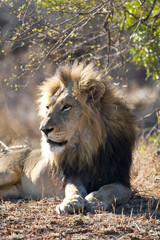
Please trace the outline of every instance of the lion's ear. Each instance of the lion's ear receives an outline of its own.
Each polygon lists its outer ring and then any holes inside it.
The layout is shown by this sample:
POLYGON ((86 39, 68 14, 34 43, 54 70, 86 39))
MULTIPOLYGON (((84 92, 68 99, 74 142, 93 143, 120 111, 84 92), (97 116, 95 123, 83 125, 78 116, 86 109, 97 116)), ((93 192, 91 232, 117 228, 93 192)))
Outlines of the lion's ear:
POLYGON ((89 85, 88 94, 88 101, 96 101, 96 102, 100 101, 100 100, 103 96, 105 92, 105 86, 102 82, 98 81, 94 81, 93 84, 92 83, 90 87, 89 85))

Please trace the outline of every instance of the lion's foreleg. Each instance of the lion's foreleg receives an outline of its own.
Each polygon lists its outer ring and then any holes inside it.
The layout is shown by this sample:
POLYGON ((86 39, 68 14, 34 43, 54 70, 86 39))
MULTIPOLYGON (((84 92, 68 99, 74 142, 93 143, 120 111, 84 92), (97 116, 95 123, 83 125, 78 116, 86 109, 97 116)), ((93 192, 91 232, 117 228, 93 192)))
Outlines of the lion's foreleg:
POLYGON ((62 214, 66 213, 67 212, 73 213, 73 212, 83 208, 84 206, 85 199, 84 198, 87 194, 86 188, 85 187, 82 182, 78 179, 69 179, 66 185, 65 190, 65 197, 62 203, 58 205, 56 209, 57 213, 62 214))
POLYGON ((87 201, 87 210, 91 211, 92 210, 96 210, 100 209, 102 210, 106 210, 112 206, 112 204, 121 204, 127 201, 128 201, 131 196, 131 190, 128 188, 119 183, 115 183, 111 184, 102 186, 99 190, 91 193, 86 196, 85 198, 87 201))

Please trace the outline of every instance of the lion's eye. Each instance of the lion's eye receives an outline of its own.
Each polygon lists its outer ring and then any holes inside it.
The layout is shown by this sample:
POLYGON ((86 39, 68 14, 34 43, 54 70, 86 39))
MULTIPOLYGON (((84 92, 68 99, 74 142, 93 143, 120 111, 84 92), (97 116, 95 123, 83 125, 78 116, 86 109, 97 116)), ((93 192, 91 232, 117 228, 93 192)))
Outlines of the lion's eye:
POLYGON ((49 106, 47 104, 46 109, 49 109, 49 106))
POLYGON ((72 107, 70 107, 72 106, 67 104, 63 106, 62 111, 62 112, 66 112, 71 110, 72 107))

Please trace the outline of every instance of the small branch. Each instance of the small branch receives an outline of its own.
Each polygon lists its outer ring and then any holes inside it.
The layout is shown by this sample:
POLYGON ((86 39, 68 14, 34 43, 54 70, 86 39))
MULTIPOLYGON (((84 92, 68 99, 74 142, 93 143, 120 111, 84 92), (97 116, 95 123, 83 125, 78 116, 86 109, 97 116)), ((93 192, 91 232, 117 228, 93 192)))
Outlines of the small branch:
POLYGON ((23 149, 23 148, 27 148, 30 146, 26 145, 22 145, 12 146, 9 147, 1 141, 0 140, 0 145, 2 145, 2 147, 1 151, 4 152, 8 152, 12 150, 23 149))
POLYGON ((156 108, 150 113, 146 115, 139 119, 137 120, 139 121, 143 120, 151 116, 152 114, 160 109, 160 107, 156 108))
POLYGON ((151 14, 153 10, 157 0, 154 0, 154 1, 148 14, 143 20, 143 21, 147 21, 151 14))
POLYGON ((130 12, 124 7, 125 10, 129 15, 133 16, 136 20, 139 20, 139 18, 132 13, 130 12))
POLYGON ((0 146, 1 144, 3 148, 2 151, 7 151, 5 152, 9 151, 9 147, 2 142, 1 140, 0 142, 0 146))

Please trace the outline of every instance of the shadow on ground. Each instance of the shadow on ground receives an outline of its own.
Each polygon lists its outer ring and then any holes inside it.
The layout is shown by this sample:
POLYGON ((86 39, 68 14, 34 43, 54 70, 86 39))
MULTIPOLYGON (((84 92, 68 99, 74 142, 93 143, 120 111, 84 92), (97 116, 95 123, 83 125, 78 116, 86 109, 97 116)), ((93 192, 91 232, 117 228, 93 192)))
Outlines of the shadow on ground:
POLYGON ((110 211, 113 212, 116 214, 121 214, 133 216, 139 215, 143 215, 149 218, 154 217, 152 218, 160 219, 160 198, 148 197, 142 196, 138 194, 135 194, 129 201, 127 204, 122 205, 115 207, 110 211))

